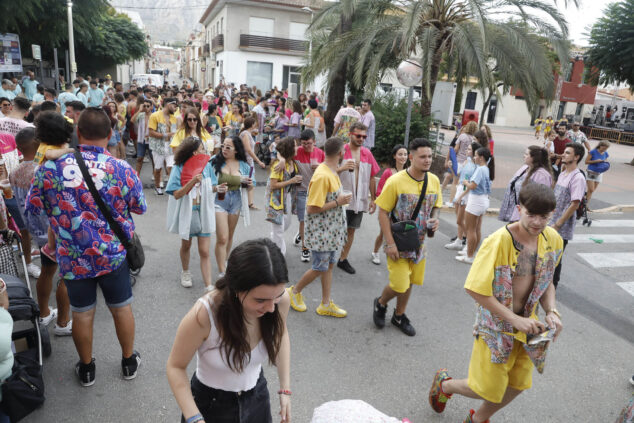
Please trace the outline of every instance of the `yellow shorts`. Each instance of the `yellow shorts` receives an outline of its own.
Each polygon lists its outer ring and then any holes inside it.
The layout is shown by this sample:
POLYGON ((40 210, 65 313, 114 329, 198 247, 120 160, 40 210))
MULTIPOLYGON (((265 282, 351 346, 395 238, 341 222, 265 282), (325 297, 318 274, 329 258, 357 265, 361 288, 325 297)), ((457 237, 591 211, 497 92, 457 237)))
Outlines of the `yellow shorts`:
POLYGON ((422 285, 424 280, 426 259, 421 260, 420 262, 416 264, 411 260, 402 258, 395 261, 391 260, 388 256, 387 261, 387 266, 389 274, 389 285, 391 289, 398 293, 403 293, 407 291, 411 285, 422 285))
POLYGON ((506 363, 492 363, 490 349, 484 340, 480 337, 474 341, 473 349, 469 366, 468 385, 473 391, 486 400, 495 403, 501 403, 508 386, 519 391, 529 389, 532 385, 533 364, 520 341, 514 340, 513 349, 506 363))

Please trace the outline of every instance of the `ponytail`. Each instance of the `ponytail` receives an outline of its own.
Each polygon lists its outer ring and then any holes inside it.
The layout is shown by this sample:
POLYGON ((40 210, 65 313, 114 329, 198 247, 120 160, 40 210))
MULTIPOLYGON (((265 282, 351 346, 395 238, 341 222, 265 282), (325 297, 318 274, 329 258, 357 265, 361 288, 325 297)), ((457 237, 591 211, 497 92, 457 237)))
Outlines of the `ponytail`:
POLYGON ((491 181, 493 181, 495 176, 495 164, 494 159, 489 149, 484 147, 480 147, 476 152, 476 154, 477 154, 485 159, 486 164, 489 170, 489 177, 491 181))

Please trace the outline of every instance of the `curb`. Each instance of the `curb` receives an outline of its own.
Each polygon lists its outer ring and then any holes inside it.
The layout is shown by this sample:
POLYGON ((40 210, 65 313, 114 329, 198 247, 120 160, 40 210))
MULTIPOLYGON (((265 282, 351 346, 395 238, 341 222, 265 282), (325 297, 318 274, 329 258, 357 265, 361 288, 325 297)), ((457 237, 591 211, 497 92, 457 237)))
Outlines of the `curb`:
MULTIPOLYGON (((634 205, 616 205, 605 208, 589 211, 589 213, 598 214, 604 213, 625 212, 630 212, 634 211, 634 205)), ((499 216, 499 208, 490 208, 486 211, 485 215, 490 216, 499 216)), ((450 207, 443 204, 441 210, 454 210, 454 207, 450 207)))

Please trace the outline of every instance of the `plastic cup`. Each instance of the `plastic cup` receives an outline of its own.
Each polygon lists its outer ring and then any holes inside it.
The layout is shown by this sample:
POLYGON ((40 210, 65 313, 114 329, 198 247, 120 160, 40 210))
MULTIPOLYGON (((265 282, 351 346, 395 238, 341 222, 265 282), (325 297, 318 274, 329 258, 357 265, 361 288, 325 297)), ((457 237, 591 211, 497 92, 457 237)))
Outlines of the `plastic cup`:
POLYGON ((427 237, 432 238, 434 237, 435 232, 431 227, 430 221, 432 221, 432 219, 431 219, 426 222, 427 230, 427 237))
POLYGON ((13 194, 10 182, 8 179, 2 179, 4 180, 0 180, 0 188, 2 189, 5 199, 9 199, 13 198, 13 194))
POLYGON ((217 199, 220 201, 224 201, 225 199, 225 194, 226 194, 223 190, 223 192, 218 191, 220 192, 217 192, 217 199))

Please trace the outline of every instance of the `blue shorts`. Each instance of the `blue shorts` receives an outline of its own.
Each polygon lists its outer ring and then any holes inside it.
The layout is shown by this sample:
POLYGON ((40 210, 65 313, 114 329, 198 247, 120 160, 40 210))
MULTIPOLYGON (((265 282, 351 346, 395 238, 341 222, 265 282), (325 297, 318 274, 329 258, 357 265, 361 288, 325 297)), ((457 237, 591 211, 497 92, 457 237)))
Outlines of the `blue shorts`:
POLYGON ((210 237, 210 233, 202 233, 202 225, 200 213, 200 205, 193 205, 192 212, 192 216, 190 226, 190 239, 193 237, 210 237))
POLYGON ((119 308, 131 304, 133 298, 130 280, 130 274, 127 259, 122 262, 119 268, 107 274, 93 278, 75 280, 65 279, 64 280, 68 293, 72 312, 85 312, 95 308, 97 301, 97 285, 99 285, 105 300, 108 307, 113 308, 119 308))
POLYGON ((14 195, 13 198, 4 200, 7 209, 14 220, 18 228, 21 230, 25 229, 26 227, 23 217, 18 207, 17 200, 14 195))
POLYGON ((303 222, 305 220, 305 216, 307 196, 307 191, 297 191, 296 202, 297 200, 297 214, 298 220, 299 222, 303 222))
POLYGON ((149 144, 138 143, 137 146, 137 158, 143 158, 147 154, 150 152, 149 144))
POLYGON ((227 191, 225 195, 225 200, 220 201, 216 195, 215 208, 216 212, 222 212, 234 215, 239 215, 241 209, 242 203, 241 190, 239 189, 237 190, 227 191))
POLYGON ((330 264, 335 264, 337 261, 339 255, 337 251, 327 251, 323 252, 311 250, 312 262, 312 270, 322 272, 328 271, 330 264))

